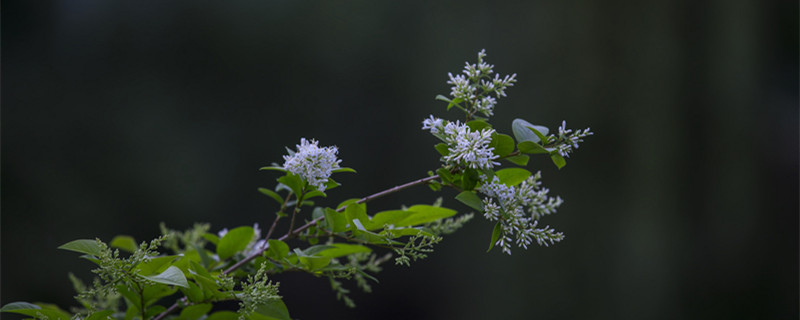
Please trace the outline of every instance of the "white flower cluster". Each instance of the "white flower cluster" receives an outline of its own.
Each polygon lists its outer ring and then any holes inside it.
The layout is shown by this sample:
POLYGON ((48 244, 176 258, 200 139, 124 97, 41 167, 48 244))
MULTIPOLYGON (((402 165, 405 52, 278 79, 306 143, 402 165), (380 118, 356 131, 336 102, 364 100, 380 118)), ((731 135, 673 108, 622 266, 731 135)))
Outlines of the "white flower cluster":
POLYGON ((566 122, 563 120, 561 125, 558 129, 558 135, 550 135, 549 140, 558 142, 555 146, 561 156, 568 157, 571 152, 579 147, 579 143, 584 141, 583 138, 594 134, 588 128, 574 131, 571 129, 566 129, 566 122))
POLYGON ((431 116, 424 120, 422 130, 428 130, 441 139, 448 145, 448 154, 443 157, 444 163, 462 165, 474 169, 488 169, 500 163, 493 161, 499 157, 493 153, 494 147, 488 147, 496 130, 486 128, 481 130, 471 130, 468 126, 457 121, 452 122, 431 116))
POLYGON ((338 148, 334 146, 332 147, 324 147, 320 148, 317 141, 313 139, 309 141, 302 137, 300 145, 297 145, 297 151, 293 154, 283 156, 285 161, 283 167, 288 171, 299 176, 319 191, 325 191, 327 182, 333 170, 340 168, 339 164, 341 160, 337 159, 338 148))
POLYGON ((452 85, 450 95, 456 99, 461 99, 471 105, 474 110, 470 111, 479 111, 487 116, 492 116, 497 100, 488 95, 494 92, 497 98, 506 96, 505 89, 514 85, 516 81, 516 74, 508 75, 502 77, 498 74, 495 74, 493 79, 491 76, 494 66, 485 62, 484 57, 486 56, 485 49, 478 52, 478 64, 472 64, 467 61, 462 74, 453 75, 452 73, 448 73, 449 79, 447 83, 452 85))
POLYGON ((538 219, 545 215, 555 213, 557 209, 564 201, 559 197, 548 197, 549 190, 541 187, 541 173, 537 173, 516 186, 508 186, 499 182, 499 179, 495 176, 490 184, 485 182, 478 190, 487 196, 483 201, 485 218, 491 221, 500 221, 502 230, 501 235, 496 244, 501 247, 503 251, 509 255, 513 236, 518 247, 526 248, 534 240, 540 245, 548 245, 560 241, 564 238, 563 234, 554 230, 548 226, 544 228, 538 228, 538 219))

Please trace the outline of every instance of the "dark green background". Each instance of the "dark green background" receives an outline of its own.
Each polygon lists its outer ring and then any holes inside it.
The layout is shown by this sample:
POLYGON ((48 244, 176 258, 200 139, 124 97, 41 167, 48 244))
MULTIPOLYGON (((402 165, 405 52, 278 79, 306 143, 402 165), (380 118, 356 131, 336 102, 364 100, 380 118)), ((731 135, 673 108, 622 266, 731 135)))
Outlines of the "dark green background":
MULTIPOLYGON (((258 222, 267 225, 275 208, 256 188, 274 185, 275 173, 256 171, 261 166, 280 161, 285 148, 306 137, 339 147, 342 164, 360 172, 336 177, 345 186, 330 192, 327 206, 419 178, 439 164, 433 138, 419 127, 429 114, 455 119, 434 96, 448 93, 447 72, 457 72, 484 47, 500 74, 517 72, 519 81, 498 104, 493 124, 507 134, 516 116, 554 129, 563 119, 574 129, 591 126, 596 135, 587 140, 559 173, 546 158, 535 158, 530 167, 542 171, 545 185, 566 200, 559 213, 543 220, 568 236, 555 247, 485 253, 492 227, 481 218, 443 242, 431 257, 408 268, 388 264, 372 294, 352 294, 360 307, 350 311, 335 299, 325 279, 299 274, 276 277, 293 316, 302 319, 782 319, 798 317, 798 49, 797 2, 784 1, 396 1, 281 1, 240 2, 3 1, 2 13, 2 304, 14 301, 45 301, 72 306, 68 270, 88 279, 90 263, 55 247, 71 240, 129 234, 140 240, 156 237, 160 220, 175 228, 186 228, 196 221, 210 222, 215 230, 258 222)), ((370 203, 371 212, 416 203, 429 203, 444 195, 446 204, 467 212, 448 192, 438 194, 419 188, 370 203)))

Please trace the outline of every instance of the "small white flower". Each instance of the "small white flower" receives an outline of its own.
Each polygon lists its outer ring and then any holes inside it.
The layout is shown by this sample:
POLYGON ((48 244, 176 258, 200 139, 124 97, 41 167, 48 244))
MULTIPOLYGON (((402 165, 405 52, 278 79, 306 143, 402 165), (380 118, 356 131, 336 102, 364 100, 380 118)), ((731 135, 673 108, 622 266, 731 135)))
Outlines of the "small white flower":
POLYGON ((286 155, 283 157, 285 161, 283 167, 288 171, 299 176, 319 191, 324 191, 329 178, 333 170, 340 168, 339 164, 341 160, 337 159, 338 150, 335 146, 331 147, 324 147, 320 148, 317 141, 313 139, 309 141, 301 137, 301 144, 297 145, 297 150, 294 155, 286 155))
POLYGON ((483 129, 479 131, 472 131, 468 126, 457 121, 458 122, 450 122, 446 124, 443 131, 446 136, 449 154, 444 157, 445 163, 454 163, 463 164, 473 169, 488 169, 500 164, 492 160, 499 158, 493 152, 494 148, 489 146, 492 134, 496 131, 492 129, 483 129))
POLYGON ((437 134, 442 132, 444 127, 443 123, 443 119, 439 118, 436 118, 432 115, 430 115, 430 118, 424 120, 422 129, 425 130, 429 130, 433 134, 437 134))
POLYGON ((538 219, 545 215, 554 213, 563 201, 559 197, 553 198, 547 195, 549 190, 540 187, 539 180, 541 176, 538 172, 516 186, 508 186, 501 183, 496 175, 491 182, 485 181, 477 190, 488 196, 483 200, 484 208, 484 216, 492 222, 502 218, 501 223, 503 238, 497 244, 503 248, 503 252, 510 254, 511 236, 515 237, 517 246, 527 249, 534 239, 537 244, 547 246, 563 239, 563 234, 555 232, 552 228, 535 228, 538 224, 538 219), (497 199, 498 205, 493 201, 497 199))

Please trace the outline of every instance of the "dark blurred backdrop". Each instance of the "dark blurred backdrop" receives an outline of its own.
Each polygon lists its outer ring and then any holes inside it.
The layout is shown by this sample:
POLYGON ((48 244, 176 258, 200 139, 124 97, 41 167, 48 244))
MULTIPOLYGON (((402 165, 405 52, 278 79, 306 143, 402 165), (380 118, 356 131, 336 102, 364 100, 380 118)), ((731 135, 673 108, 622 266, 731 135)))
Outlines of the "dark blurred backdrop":
MULTIPOLYGON (((51 301, 65 308, 74 305, 68 270, 88 280, 90 263, 56 247, 70 240, 128 234, 142 240, 157 236, 159 221, 183 230, 196 221, 211 222, 213 229, 266 222, 275 208, 256 188, 274 185, 275 174, 256 170, 276 161, 302 137, 319 139, 323 145, 338 145, 343 163, 360 173, 337 177, 345 186, 330 192, 328 206, 418 178, 439 164, 432 137, 419 128, 428 114, 457 118, 432 97, 448 93, 447 72, 457 72, 484 47, 500 74, 517 72, 519 81, 498 104, 493 123, 505 133, 516 116, 554 128, 564 119, 573 128, 592 127, 595 132, 559 172, 547 159, 535 158, 530 167, 542 170, 545 185, 566 200, 559 213, 542 221, 566 233, 567 239, 555 247, 485 253, 492 226, 481 218, 443 241, 431 257, 407 268, 388 264, 372 294, 354 293, 358 309, 346 309, 329 289, 327 280, 304 275, 276 276, 293 316, 302 319, 785 319, 798 317, 798 10, 796 1, 388 1, 275 1, 238 2, 8 1, 2 2, 2 304, 14 301, 51 301)), ((419 188, 370 203, 373 212, 445 197, 448 205, 467 211, 446 192, 438 194, 419 188)))

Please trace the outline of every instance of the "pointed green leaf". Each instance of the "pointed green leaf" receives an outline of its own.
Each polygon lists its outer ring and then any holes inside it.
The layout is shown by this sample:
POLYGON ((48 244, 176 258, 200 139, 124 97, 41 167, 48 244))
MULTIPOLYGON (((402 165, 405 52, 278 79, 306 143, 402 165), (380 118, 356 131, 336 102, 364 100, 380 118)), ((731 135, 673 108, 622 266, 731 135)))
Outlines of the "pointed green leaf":
POLYGON ((333 232, 342 232, 346 230, 347 223, 347 219, 345 213, 338 212, 335 210, 326 207, 325 212, 325 220, 328 228, 333 232))
POLYGON ((395 227, 413 226, 435 221, 455 215, 457 211, 446 208, 430 206, 428 205, 414 205, 407 210, 411 212, 409 216, 395 223, 395 227))
POLYGON ((282 205, 284 200, 280 195, 273 191, 269 189, 265 188, 258 188, 258 191, 270 197, 276 201, 279 205, 282 205))
POLYGON ((372 218, 364 227, 368 230, 374 230, 382 228, 386 225, 393 225, 397 222, 403 220, 413 213, 405 210, 390 210, 388 211, 383 211, 376 214, 372 218))
POLYGON ((566 160, 560 154, 556 153, 552 153, 551 155, 551 159, 553 162, 558 168, 559 169, 563 168, 566 164, 566 160))
POLYGON ((518 144, 518 148, 520 152, 528 154, 546 154, 550 152, 546 150, 546 149, 537 143, 530 141, 523 141, 518 144))
MULTIPOLYGON (((348 222, 355 219, 359 220, 362 224, 369 223, 370 220, 366 212, 366 205, 362 204, 351 204, 346 207, 345 212, 346 218, 348 222)), ((353 228, 356 226, 352 225, 351 227, 353 228)))
POLYGON ((286 186, 296 195, 302 194, 304 182, 299 176, 291 173, 287 173, 287 174, 277 179, 277 181, 286 186))
POLYGON ((206 303, 202 304, 198 304, 189 306, 183 309, 179 315, 179 319, 184 320, 195 320, 199 319, 208 313, 212 308, 212 304, 206 303))
POLYGON ((171 266, 163 272, 157 275, 151 276, 142 276, 142 277, 157 283, 180 286, 185 288, 189 288, 188 282, 183 273, 180 269, 174 266, 171 266))
POLYGON ((528 126, 527 128, 531 130, 538 137, 542 143, 542 144, 547 145, 549 142, 547 137, 546 136, 547 132, 550 130, 545 127, 539 126, 528 126), (544 129, 544 134, 543 131, 539 129, 544 129))
POLYGON ((0 307, 0 312, 13 312, 17 310, 38 310, 42 308, 34 304, 26 302, 13 302, 5 305, 1 308, 0 307))
POLYGON ((267 170, 271 170, 278 171, 286 173, 287 171, 286 169, 282 167, 272 166, 268 166, 266 167, 262 167, 258 170, 262 171, 267 170))
POLYGON ((203 295, 203 291, 198 285, 193 282, 188 282, 189 288, 181 288, 182 293, 188 298, 190 302, 194 302, 194 303, 202 301, 204 297, 203 295))
POLYGON ((114 318, 110 316, 114 313, 114 310, 102 310, 104 311, 100 311, 93 313, 84 320, 106 320, 110 318, 114 318))
POLYGON ((58 247, 58 249, 62 249, 77 252, 91 255, 98 256, 102 255, 102 250, 99 244, 98 245, 98 240, 81 239, 79 240, 75 240, 65 244, 58 247))
POLYGON ((444 168, 438 168, 436 172, 440 177, 444 183, 452 183, 453 179, 453 175, 450 172, 450 171, 444 168))
POLYGON ((447 144, 443 143, 440 143, 434 146, 434 148, 443 156, 445 156, 449 154, 449 149, 447 144))
POLYGON ((472 131, 479 131, 483 129, 490 128, 491 128, 491 125, 485 121, 481 120, 474 120, 466 123, 466 124, 470 129, 472 131))
POLYGON ((155 274, 160 273, 167 269, 171 262, 175 260, 179 256, 173 255, 169 256, 165 256, 152 258, 145 262, 139 264, 135 268, 138 274, 143 275, 151 275, 155 274))
POLYGON ((519 184, 531 176, 531 172, 525 169, 519 168, 507 168, 496 171, 496 175, 501 183, 510 186, 515 186, 519 184))
POLYGON ((483 212, 484 209, 482 200, 478 197, 476 193, 472 191, 463 191, 456 196, 455 199, 476 210, 483 212))
POLYGON ((229 258, 246 248, 248 244, 252 241, 255 234, 253 228, 248 226, 242 226, 229 231, 220 240, 216 249, 218 257, 221 261, 229 258))
POLYGON ((328 178, 328 182, 327 180, 325 187, 327 188, 324 190, 329 190, 340 186, 342 184, 340 184, 333 179, 332 178, 328 178))
POLYGON ((239 314, 235 312, 231 311, 218 311, 213 313, 205 320, 239 320, 239 314))
POLYGON ((537 134, 533 132, 530 128, 534 128, 542 134, 546 135, 549 131, 547 127, 533 125, 526 121, 522 119, 515 119, 512 123, 512 131, 515 137, 518 142, 526 141, 537 142, 537 143, 542 140, 537 134))
POLYGON ((215 245, 217 245, 219 241, 219 237, 215 234, 209 233, 205 233, 201 236, 205 239, 215 245))
POLYGON ((487 251, 488 253, 492 249, 499 238, 501 234, 502 230, 501 222, 497 222, 495 225, 492 233, 490 245, 487 251))
POLYGON ((507 160, 517 165, 521 166, 525 166, 527 165, 530 158, 528 155, 515 155, 517 156, 513 156, 505 158, 505 160, 507 160))
POLYGON ((303 198, 304 198, 304 203, 307 202, 306 200, 316 197, 321 197, 319 196, 326 197, 328 196, 325 193, 318 190, 314 190, 305 194, 303 198))
POLYGON ((358 173, 354 169, 346 167, 342 167, 337 169, 332 170, 332 173, 349 172, 354 173, 358 173))
POLYGON ((139 248, 133 237, 125 235, 119 235, 114 237, 110 243, 109 246, 113 248, 118 248, 131 253, 135 252, 139 248))
POLYGON ((66 312, 55 307, 45 307, 25 302, 12 302, 0 308, 0 312, 8 312, 20 314, 35 318, 39 318, 38 313, 52 320, 69 320, 72 316, 66 312))
POLYGON ((330 246, 332 247, 318 252, 317 255, 320 256, 334 258, 345 256, 355 253, 364 252, 369 252, 373 251, 369 248, 361 245, 340 243, 337 243, 330 246))
POLYGON ((286 306, 281 299, 271 299, 265 303, 260 305, 256 308, 256 312, 251 315, 251 319, 256 320, 291 320, 288 310, 286 306))

